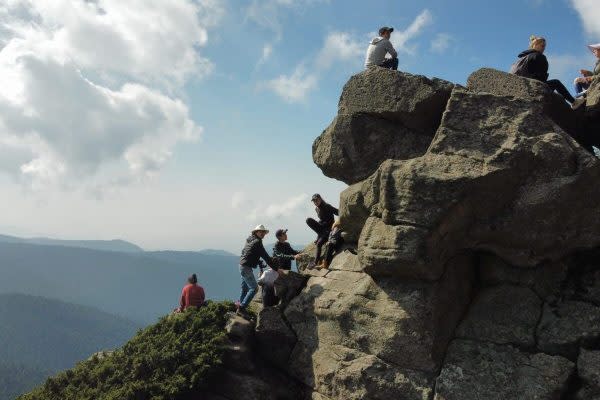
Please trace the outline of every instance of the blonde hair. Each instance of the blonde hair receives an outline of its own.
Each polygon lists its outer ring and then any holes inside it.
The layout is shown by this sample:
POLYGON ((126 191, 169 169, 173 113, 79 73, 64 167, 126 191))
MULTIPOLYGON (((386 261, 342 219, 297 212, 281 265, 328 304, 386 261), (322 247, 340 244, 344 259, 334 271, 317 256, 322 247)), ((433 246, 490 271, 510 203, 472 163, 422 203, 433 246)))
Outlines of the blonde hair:
POLYGON ((531 35, 529 39, 529 46, 532 50, 538 43, 546 42, 546 40, 544 37, 534 36, 536 35, 531 35))
POLYGON ((332 229, 335 229, 336 227, 340 227, 341 224, 339 219, 338 219, 336 220, 335 220, 332 226, 332 229))

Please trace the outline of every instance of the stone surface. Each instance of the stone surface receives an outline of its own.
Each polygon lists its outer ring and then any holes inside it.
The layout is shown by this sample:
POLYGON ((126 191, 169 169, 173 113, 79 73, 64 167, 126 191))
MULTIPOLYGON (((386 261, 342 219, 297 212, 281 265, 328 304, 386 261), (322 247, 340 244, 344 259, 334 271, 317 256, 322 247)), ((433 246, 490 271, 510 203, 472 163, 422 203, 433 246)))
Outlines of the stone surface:
POLYGON ((281 309, 278 305, 273 307, 267 307, 261 310, 258 316, 255 337, 256 335, 257 346, 256 351, 261 357, 279 368, 286 369, 291 354, 297 341, 294 333, 288 326, 283 317, 281 309))
POLYGON ((542 353, 534 354, 524 353, 509 345, 498 345, 460 340, 455 340, 450 345, 442 371, 436 382, 435 400, 559 400, 567 388, 568 380, 574 370, 574 364, 565 358, 558 356, 550 356, 542 353))
POLYGON ((254 339, 254 323, 232 313, 231 313, 226 324, 226 331, 229 338, 233 343, 238 343, 247 344, 251 343, 254 339))
POLYGON ((575 360, 577 356, 579 347, 591 343, 595 343, 600 337, 600 308, 586 302, 570 301, 566 301, 555 305, 545 304, 542 317, 537 330, 538 344, 539 349, 550 354, 559 354, 569 358, 575 360))
POLYGON ((448 258, 465 249, 492 252, 516 266, 533 267, 544 261, 556 262, 577 249, 594 247, 600 243, 600 217, 595 211, 594 197, 589 197, 589 190, 600 177, 600 162, 576 143, 545 115, 540 104, 515 98, 501 97, 483 93, 472 93, 459 88, 453 91, 437 133, 427 153, 423 157, 400 161, 386 160, 369 180, 370 187, 361 186, 363 197, 375 198, 378 205, 370 205, 368 218, 361 232, 358 249, 361 262, 369 273, 435 279, 439 277, 448 258), (569 204, 569 212, 556 213, 565 204, 569 204))
POLYGON ((577 399, 586 400, 595 400, 600 399, 600 351, 594 351, 583 349, 581 349, 577 362, 578 374, 581 381, 581 388, 578 392, 577 399))
POLYGON ((433 138, 453 86, 450 82, 378 68, 364 71, 352 77, 345 86, 340 99, 338 115, 331 124, 313 144, 313 159, 325 175, 351 184, 367 178, 376 170, 381 162, 387 159, 410 159, 424 154, 433 138), (377 91, 377 96, 372 96, 373 91, 377 91))
MULTIPOLYGON (((338 371, 359 368, 356 360, 368 360, 381 367, 368 367, 369 371, 381 368, 380 374, 403 383, 408 375, 418 377, 423 382, 439 367, 447 344, 453 335, 454 330, 468 303, 472 281, 471 270, 466 263, 454 263, 439 282, 406 281, 395 278, 373 278, 365 273, 351 271, 342 267, 330 271, 323 277, 311 277, 302 293, 292 301, 285 311, 285 317, 298 338, 298 342, 290 359, 290 374, 320 393, 331 396, 343 382, 331 381, 338 371), (338 355, 351 354, 350 360, 338 355)), ((365 390, 370 391, 371 383, 355 381, 349 378, 354 391, 365 390)), ((341 255, 338 262, 355 263, 357 256, 350 253, 341 255)), ((428 389, 419 389, 414 396, 397 398, 414 398, 421 395, 426 396, 428 389)), ((405 392, 408 382, 399 386, 405 392)), ((388 389, 381 389, 385 393, 393 393, 388 389)), ((417 387, 428 387, 420 382, 417 387)))
POLYGON ((304 287, 306 283, 307 278, 301 274, 297 273, 293 271, 284 271, 282 275, 279 276, 275 282, 275 293, 280 299, 282 306, 285 307, 293 298, 297 296, 304 287))
POLYGON ((484 286, 494 286, 504 284, 509 284, 527 287, 533 290, 537 295, 543 299, 553 296, 557 296, 568 275, 569 267, 568 263, 564 260, 548 263, 543 263, 537 267, 523 268, 511 266, 503 260, 498 257, 491 254, 482 254, 479 258, 479 273, 481 281, 484 286))
POLYGON ((513 344, 520 347, 531 348, 535 347, 535 332, 542 308, 542 301, 533 291, 527 288, 506 285, 483 289, 475 298, 468 311, 466 316, 457 329, 456 336, 461 338, 492 342, 498 344, 513 344))

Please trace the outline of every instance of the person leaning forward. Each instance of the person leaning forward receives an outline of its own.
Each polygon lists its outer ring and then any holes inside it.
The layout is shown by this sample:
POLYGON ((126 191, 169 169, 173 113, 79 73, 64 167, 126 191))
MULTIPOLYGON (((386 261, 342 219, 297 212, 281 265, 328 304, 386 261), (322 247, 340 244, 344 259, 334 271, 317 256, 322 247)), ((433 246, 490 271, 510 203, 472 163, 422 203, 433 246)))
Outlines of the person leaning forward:
POLYGON ((288 229, 277 229, 276 234, 277 241, 273 248, 273 258, 277 260, 277 263, 280 269, 291 270, 291 266, 292 260, 297 260, 299 257, 299 252, 293 249, 288 241, 287 233, 288 229))
POLYGON ((311 200, 316 207, 315 210, 319 219, 318 222, 312 218, 308 218, 306 221, 307 225, 317 234, 317 239, 315 243, 317 246, 314 263, 318 265, 321 260, 322 247, 327 240, 332 226, 335 221, 335 215, 339 214, 338 209, 325 202, 319 194, 314 194, 311 199, 311 200))
POLYGON ((247 239, 240 258, 240 273, 242 278, 240 299, 236 303, 238 314, 247 316, 246 311, 247 307, 254 297, 257 291, 257 282, 253 271, 258 265, 260 259, 262 258, 273 270, 277 271, 278 267, 274 261, 269 255, 265 249, 262 240, 269 231, 261 224, 255 228, 247 239))
POLYGON ((365 68, 376 66, 394 70, 397 70, 398 64, 397 52, 390 41, 391 34, 394 29, 390 27, 383 27, 379 29, 379 36, 372 39, 367 50, 365 62, 365 68), (392 58, 385 58, 388 53, 392 58))

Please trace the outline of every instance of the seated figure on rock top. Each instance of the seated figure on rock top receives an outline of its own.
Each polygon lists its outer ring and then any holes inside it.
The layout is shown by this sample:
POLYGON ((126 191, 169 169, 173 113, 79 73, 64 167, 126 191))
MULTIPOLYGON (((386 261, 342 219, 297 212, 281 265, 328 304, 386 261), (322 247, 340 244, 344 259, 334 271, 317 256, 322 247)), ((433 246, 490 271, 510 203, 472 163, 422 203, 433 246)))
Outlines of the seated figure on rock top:
POLYGON ((394 29, 390 27, 383 27, 379 29, 379 35, 371 40, 367 50, 365 64, 365 68, 376 66, 394 70, 398 70, 398 63, 397 52, 390 41, 391 34, 394 29), (387 54, 391 57, 386 58, 387 54))

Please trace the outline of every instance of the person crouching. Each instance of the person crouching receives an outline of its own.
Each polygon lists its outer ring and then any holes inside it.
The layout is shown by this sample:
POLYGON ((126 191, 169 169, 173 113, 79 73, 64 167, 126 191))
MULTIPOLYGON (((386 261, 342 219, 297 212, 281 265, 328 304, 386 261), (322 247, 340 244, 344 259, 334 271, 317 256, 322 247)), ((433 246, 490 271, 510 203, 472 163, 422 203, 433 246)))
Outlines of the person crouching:
POLYGON ((257 283, 262 287, 262 298, 263 306, 266 307, 274 306, 279 303, 279 299, 276 295, 274 286, 275 282, 279 276, 278 272, 269 267, 267 267, 262 273, 257 283))

